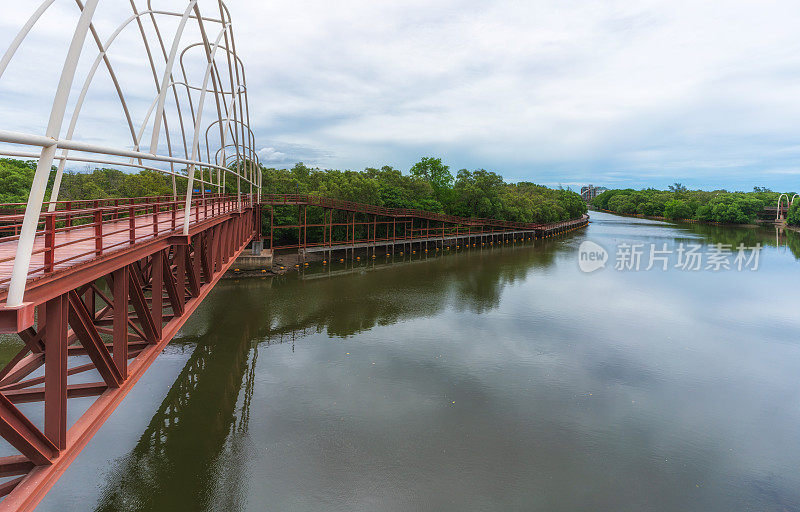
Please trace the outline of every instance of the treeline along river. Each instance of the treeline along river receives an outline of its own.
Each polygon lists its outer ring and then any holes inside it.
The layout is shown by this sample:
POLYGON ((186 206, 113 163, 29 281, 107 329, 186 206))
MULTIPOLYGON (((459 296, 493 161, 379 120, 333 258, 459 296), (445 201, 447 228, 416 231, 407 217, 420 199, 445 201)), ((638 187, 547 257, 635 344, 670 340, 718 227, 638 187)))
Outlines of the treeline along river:
POLYGON ((590 226, 561 238, 389 262, 311 267, 305 274, 221 282, 42 503, 39 510, 158 511, 188 510, 233 511, 520 510, 709 511, 800 510, 800 397, 798 392, 800 251, 796 234, 728 227, 672 224, 593 212, 590 226), (764 245, 756 270, 643 270, 614 270, 617 248, 635 244, 675 250, 682 244, 729 244, 764 245), (609 251, 607 267, 588 274, 578 268, 578 247, 588 239, 609 251))

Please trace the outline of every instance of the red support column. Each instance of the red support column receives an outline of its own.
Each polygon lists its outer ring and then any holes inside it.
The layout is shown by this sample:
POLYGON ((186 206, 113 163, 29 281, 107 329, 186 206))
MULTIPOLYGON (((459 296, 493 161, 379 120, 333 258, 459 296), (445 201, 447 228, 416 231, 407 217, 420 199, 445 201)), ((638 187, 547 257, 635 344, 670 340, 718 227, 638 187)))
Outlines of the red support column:
POLYGON ((114 271, 113 276, 113 360, 122 375, 123 379, 127 379, 128 375, 127 365, 128 353, 128 310, 129 282, 128 267, 126 266, 114 271))
POLYGON ((191 254, 190 270, 189 275, 190 280, 189 281, 192 295, 197 296, 200 292, 202 277, 201 278, 202 260, 202 234, 198 234, 193 237, 193 250, 191 254))
POLYGON ((302 206, 298 205, 298 215, 297 219, 298 235, 298 241, 297 245, 298 259, 299 261, 300 250, 302 243, 302 206))
POLYGON ((303 261, 305 262, 307 246, 307 230, 308 226, 307 221, 307 207, 305 204, 303 207, 303 246, 303 261))
POLYGON ((217 230, 217 238, 216 243, 217 247, 216 254, 216 271, 220 271, 223 265, 226 258, 226 253, 225 241, 227 237, 227 230, 228 228, 227 223, 223 222, 224 223, 220 224, 217 230))
POLYGON ((95 318, 96 310, 96 306, 94 290, 91 286, 86 291, 84 295, 84 302, 90 315, 92 322, 94 322, 95 318))
POLYGON ((45 342, 45 416, 44 435, 60 450, 66 448, 67 416, 67 333, 68 303, 64 294, 47 302, 45 307, 46 323, 45 342))
POLYGON ((232 232, 237 228, 240 223, 237 218, 222 223, 220 242, 220 264, 223 265, 228 261, 230 248, 232 245, 232 232))
POLYGON ((156 340, 160 340, 162 335, 163 323, 163 303, 164 281, 164 267, 163 262, 164 254, 163 250, 153 254, 151 263, 152 273, 151 287, 152 289, 152 299, 151 304, 153 321, 155 326, 156 340))
POLYGON ((182 315, 185 304, 186 294, 185 295, 186 273, 186 254, 187 246, 183 245, 179 245, 175 247, 175 254, 174 258, 176 266, 176 289, 181 312, 177 313, 182 315))

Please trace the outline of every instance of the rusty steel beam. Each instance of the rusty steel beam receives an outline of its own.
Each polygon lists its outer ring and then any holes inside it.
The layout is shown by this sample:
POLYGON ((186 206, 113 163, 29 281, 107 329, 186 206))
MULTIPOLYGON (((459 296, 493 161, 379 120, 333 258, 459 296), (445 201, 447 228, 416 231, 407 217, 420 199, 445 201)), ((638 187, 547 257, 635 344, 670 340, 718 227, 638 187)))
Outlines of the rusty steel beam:
POLYGON ((35 465, 27 458, 21 455, 15 455, 0 458, 0 477, 23 475, 29 472, 35 465))
MULTIPOLYGON (((45 328, 45 385, 43 389, 42 398, 45 402, 45 434, 60 450, 66 446, 67 416, 67 349, 68 301, 64 294, 47 302, 45 306, 46 321, 45 328)), ((7 397, 15 391, 5 391, 7 397)))
POLYGON ((113 345, 113 360, 120 373, 123 380, 128 377, 128 340, 129 336, 128 329, 129 322, 128 315, 129 279, 129 270, 126 265, 113 273, 111 278, 114 310, 112 327, 113 345))
POLYGON ((67 294, 69 301, 69 322, 87 353, 106 383, 110 387, 118 387, 123 378, 112 357, 92 322, 91 317, 85 305, 74 291, 67 294))
POLYGON ((59 448, 13 405, 11 401, 0 393, 0 435, 23 455, 38 466, 48 465, 59 455, 59 448))

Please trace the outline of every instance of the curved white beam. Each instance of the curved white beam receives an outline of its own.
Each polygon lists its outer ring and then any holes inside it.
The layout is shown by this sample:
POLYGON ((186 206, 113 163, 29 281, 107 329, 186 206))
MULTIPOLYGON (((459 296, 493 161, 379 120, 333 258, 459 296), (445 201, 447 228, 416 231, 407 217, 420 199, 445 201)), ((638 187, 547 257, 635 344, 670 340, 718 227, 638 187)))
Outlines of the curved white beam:
POLYGON ((79 20, 67 53, 54 99, 45 135, 54 141, 48 146, 43 146, 34 176, 25 212, 15 255, 6 303, 7 307, 17 307, 23 304, 25 286, 29 269, 36 230, 44 198, 45 190, 56 149, 55 141, 59 136, 70 90, 84 41, 93 15, 99 0, 88 0, 79 20))

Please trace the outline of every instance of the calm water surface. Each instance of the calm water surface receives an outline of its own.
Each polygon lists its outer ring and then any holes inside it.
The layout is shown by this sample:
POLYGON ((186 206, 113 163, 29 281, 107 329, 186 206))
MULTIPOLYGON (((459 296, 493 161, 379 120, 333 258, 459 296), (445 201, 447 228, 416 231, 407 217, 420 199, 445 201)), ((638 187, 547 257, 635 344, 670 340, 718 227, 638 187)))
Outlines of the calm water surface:
POLYGON ((800 359, 799 328, 800 243, 794 235, 776 238, 775 230, 753 230, 670 224, 594 213, 591 226, 561 238, 499 249, 463 252, 421 261, 363 266, 356 270, 312 268, 305 276, 221 282, 43 502, 39 510, 156 511, 498 511, 521 510, 572 511, 800 511, 800 359), (623 272, 608 268, 584 275, 577 266, 577 246, 588 238, 613 252, 620 243, 728 243, 765 244, 758 271, 679 271, 623 272))

